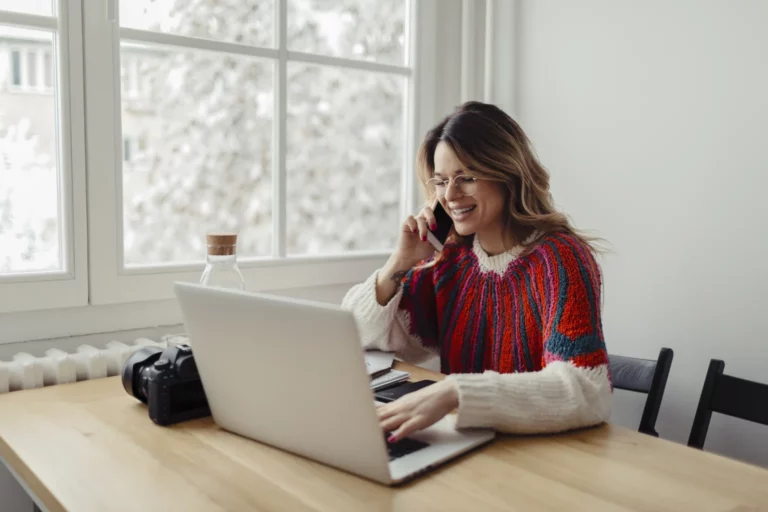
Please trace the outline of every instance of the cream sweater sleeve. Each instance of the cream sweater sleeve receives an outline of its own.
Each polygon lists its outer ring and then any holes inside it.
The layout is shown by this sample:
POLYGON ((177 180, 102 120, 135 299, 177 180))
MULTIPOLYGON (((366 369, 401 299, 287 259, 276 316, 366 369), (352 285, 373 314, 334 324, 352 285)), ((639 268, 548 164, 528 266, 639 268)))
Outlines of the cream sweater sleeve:
POLYGON ((364 282, 353 287, 345 296, 342 302, 342 308, 352 311, 357 323, 363 347, 367 349, 376 349, 394 352, 398 358, 411 363, 420 363, 434 356, 435 352, 423 346, 419 338, 408 334, 411 320, 410 315, 405 311, 398 310, 403 293, 403 288, 399 289, 395 296, 384 306, 380 305, 376 298, 376 283, 378 275, 377 270, 364 282))
POLYGON ((552 433, 600 424, 610 417, 612 389, 606 364, 591 368, 578 367, 569 362, 558 361, 549 364, 539 372, 504 374, 488 371, 481 374, 453 374, 446 377, 457 385, 459 400, 459 406, 456 421, 457 428, 478 427, 489 427, 502 432, 522 434, 539 433, 552 433))

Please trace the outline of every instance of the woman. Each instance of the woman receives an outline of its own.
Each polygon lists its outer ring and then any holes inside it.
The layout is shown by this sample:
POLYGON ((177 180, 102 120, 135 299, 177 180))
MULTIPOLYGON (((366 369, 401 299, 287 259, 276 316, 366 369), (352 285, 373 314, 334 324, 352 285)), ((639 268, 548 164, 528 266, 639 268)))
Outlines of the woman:
POLYGON ((434 209, 427 207, 404 222, 396 249, 383 268, 348 292, 342 306, 356 313, 365 347, 393 351, 405 361, 417 363, 438 354, 447 379, 377 408, 381 425, 392 443, 428 426, 457 408, 456 427, 489 427, 508 433, 547 433, 600 424, 609 417, 612 392, 600 315, 600 272, 590 240, 579 234, 551 202, 548 173, 538 162, 522 129, 504 112, 492 105, 469 101, 428 132, 418 154, 418 171, 431 205, 436 198, 450 214, 454 223, 451 238, 439 254, 426 239, 427 230, 435 227, 434 209))

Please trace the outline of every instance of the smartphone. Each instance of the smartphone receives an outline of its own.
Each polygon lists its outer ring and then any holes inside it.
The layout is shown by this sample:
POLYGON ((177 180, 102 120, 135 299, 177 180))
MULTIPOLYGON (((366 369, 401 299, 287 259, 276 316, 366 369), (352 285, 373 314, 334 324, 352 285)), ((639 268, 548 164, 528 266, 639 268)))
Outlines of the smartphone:
POLYGON ((436 226, 435 230, 428 230, 427 237, 428 241, 439 251, 443 250, 444 245, 453 226, 453 221, 449 214, 445 210, 440 202, 438 200, 433 208, 433 210, 436 222, 436 226))
POLYGON ((377 401, 388 403, 393 401, 407 394, 423 388, 435 383, 435 380, 424 380, 416 382, 407 382, 397 386, 377 391, 374 394, 377 401))

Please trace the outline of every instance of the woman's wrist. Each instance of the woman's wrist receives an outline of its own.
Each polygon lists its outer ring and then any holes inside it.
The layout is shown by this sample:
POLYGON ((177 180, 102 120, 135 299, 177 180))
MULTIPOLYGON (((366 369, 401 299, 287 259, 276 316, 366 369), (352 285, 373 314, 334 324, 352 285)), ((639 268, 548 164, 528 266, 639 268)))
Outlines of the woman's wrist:
POLYGON ((393 282, 398 287, 405 274, 413 268, 413 265, 393 255, 382 268, 379 274, 379 284, 386 282, 393 282))
POLYGON ((412 266, 393 255, 379 272, 376 284, 376 294, 377 302, 381 305, 386 305, 394 296, 398 291, 404 276, 412 267, 412 266))
POLYGON ((410 270, 419 262, 415 260, 415 262, 403 257, 397 253, 393 253, 388 260, 384 267, 385 270, 391 275, 398 273, 406 272, 410 270))
POLYGON ((439 384, 442 388, 441 390, 442 400, 445 405, 450 407, 451 410, 458 408, 459 404, 459 400, 458 387, 455 381, 448 379, 443 379, 439 384))

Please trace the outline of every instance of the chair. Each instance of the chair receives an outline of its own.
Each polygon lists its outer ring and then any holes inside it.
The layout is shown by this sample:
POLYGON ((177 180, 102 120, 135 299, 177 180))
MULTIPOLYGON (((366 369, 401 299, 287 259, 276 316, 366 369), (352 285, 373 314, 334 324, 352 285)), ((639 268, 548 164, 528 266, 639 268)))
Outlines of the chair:
POLYGON ((674 353, 671 348, 661 348, 657 361, 609 354, 609 361, 614 389, 619 389, 648 394, 639 427, 639 432, 658 437, 655 427, 672 362, 674 353))
POLYGON ((768 384, 743 379, 724 374, 725 363, 721 360, 712 359, 707 372, 697 410, 689 437, 688 446, 703 449, 709 427, 712 411, 768 426, 768 384))

